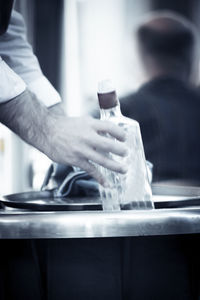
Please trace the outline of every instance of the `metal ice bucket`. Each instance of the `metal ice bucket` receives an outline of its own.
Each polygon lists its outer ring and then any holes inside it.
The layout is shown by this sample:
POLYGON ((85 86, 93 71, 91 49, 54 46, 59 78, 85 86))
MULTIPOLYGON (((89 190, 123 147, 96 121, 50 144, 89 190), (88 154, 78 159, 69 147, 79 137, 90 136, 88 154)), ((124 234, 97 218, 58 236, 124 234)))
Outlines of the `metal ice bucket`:
POLYGON ((83 238, 114 237, 137 236, 147 236, 164 235, 185 234, 200 233, 200 188, 189 187, 165 186, 153 185, 154 202, 156 209, 151 211, 131 211, 105 212, 101 210, 101 205, 98 199, 89 199, 71 198, 52 200, 50 193, 32 192, 9 195, 2 198, 1 202, 5 208, 0 210, 0 238, 5 239, 25 239, 29 238, 34 239, 40 238, 44 239, 49 238, 83 238))

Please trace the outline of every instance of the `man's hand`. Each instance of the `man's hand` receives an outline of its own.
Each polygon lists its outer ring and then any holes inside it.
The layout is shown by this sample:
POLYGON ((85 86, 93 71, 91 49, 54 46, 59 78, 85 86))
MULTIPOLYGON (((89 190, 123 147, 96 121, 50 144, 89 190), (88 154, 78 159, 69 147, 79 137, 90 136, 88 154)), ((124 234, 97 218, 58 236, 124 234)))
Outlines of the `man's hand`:
POLYGON ((35 99, 26 91, 14 99, 5 103, 0 104, 0 121, 17 134, 25 141, 41 151, 54 161, 59 163, 77 166, 88 172, 92 176, 101 184, 106 185, 106 178, 103 178, 95 164, 97 164, 114 171, 122 173, 126 172, 125 166, 121 163, 114 161, 108 153, 112 153, 123 157, 126 153, 126 149, 123 142, 125 138, 125 134, 123 130, 117 126, 109 122, 96 120, 91 118, 69 118, 63 115, 54 111, 56 109, 48 109, 35 99), (116 139, 111 139, 105 136, 107 133, 116 139))
POLYGON ((121 163, 114 161, 109 154, 110 152, 120 156, 125 156, 127 152, 126 148, 122 142, 125 138, 125 134, 123 130, 110 122, 96 120, 89 117, 85 118, 70 118, 57 116, 53 116, 48 125, 49 127, 49 132, 48 136, 50 139, 49 144, 51 144, 47 154, 52 160, 62 164, 67 164, 77 166, 86 171, 99 182, 104 185, 106 185, 106 178, 103 178, 101 174, 95 165, 97 164, 116 172, 125 173, 127 168, 121 163), (116 139, 111 139, 105 136, 107 133, 116 139))

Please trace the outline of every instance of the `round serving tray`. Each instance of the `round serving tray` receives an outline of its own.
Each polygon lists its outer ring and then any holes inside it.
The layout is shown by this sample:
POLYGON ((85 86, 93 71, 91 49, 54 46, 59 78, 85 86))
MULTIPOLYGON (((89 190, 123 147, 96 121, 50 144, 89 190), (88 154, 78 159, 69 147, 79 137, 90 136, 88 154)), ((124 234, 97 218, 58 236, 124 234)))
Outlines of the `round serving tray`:
MULTIPOLYGON (((75 211, 102 210, 101 200, 97 197, 89 198, 68 198, 57 198, 53 197, 52 191, 44 191, 38 192, 30 191, 32 192, 19 193, 15 194, 7 195, 1 198, 0 201, 5 207, 9 207, 21 209, 25 209, 37 211, 75 211)), ((200 189, 195 187, 163 186, 157 185, 153 185, 152 189, 153 191, 153 198, 154 204, 156 209, 171 208, 178 208, 196 206, 200 206, 200 189)))

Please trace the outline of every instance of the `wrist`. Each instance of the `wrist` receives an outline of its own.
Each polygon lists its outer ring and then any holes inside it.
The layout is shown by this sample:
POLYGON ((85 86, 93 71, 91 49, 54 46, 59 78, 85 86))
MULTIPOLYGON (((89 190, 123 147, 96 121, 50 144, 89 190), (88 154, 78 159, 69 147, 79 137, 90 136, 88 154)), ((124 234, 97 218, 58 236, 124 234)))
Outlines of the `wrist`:
POLYGON ((51 113, 56 115, 65 116, 66 116, 66 114, 62 103, 57 103, 59 104, 56 104, 48 108, 51 113))

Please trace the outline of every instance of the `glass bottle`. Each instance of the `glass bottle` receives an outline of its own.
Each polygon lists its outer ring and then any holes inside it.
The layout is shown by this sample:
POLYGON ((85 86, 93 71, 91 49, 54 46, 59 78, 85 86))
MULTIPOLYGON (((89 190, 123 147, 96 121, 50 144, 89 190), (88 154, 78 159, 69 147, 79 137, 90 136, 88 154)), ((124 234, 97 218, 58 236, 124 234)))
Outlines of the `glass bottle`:
POLYGON ((121 114, 120 105, 115 89, 110 80, 104 80, 98 84, 98 94, 97 92, 100 108, 101 120, 108 120, 123 128, 126 133, 126 140, 125 142, 128 149, 128 155, 123 158, 113 154, 109 154, 115 161, 123 161, 127 166, 129 171, 125 174, 120 174, 109 170, 103 167, 100 167, 101 171, 107 179, 108 185, 106 188, 99 186, 100 195, 104 210, 136 209, 152 209, 154 208, 150 183, 149 181, 146 163, 142 140, 140 130, 139 123, 134 120, 125 117, 121 114))

